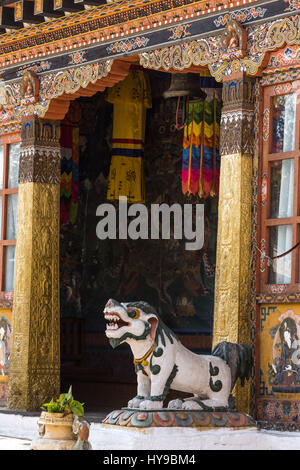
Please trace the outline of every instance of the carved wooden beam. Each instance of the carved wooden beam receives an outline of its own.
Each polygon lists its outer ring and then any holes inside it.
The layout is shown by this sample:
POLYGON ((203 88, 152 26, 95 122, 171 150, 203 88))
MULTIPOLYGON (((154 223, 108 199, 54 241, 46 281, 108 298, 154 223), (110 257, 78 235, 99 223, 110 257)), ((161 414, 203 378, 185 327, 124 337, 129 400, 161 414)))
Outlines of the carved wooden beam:
POLYGON ((35 3, 31 1, 23 0, 19 0, 15 3, 14 14, 14 18, 16 22, 20 21, 24 23, 28 23, 33 24, 42 23, 44 20, 44 16, 39 15, 35 15, 34 12, 35 3))
POLYGON ((74 3, 78 4, 82 4, 94 6, 98 6, 103 5, 107 3, 106 0, 74 0, 74 3))
POLYGON ((84 5, 82 3, 82 5, 77 3, 75 4, 73 0, 54 0, 54 10, 62 10, 66 12, 76 12, 80 11, 84 9, 84 5))
POLYGON ((57 18, 63 16, 64 16, 64 12, 61 10, 54 10, 54 0, 34 0, 34 15, 43 15, 46 17, 52 17, 57 18))
POLYGON ((106 0, 25 0, 18 0, 14 2, 11 0, 0 0, 0 34, 5 33, 7 29, 18 29, 24 27, 24 24, 38 24, 44 22, 47 17, 52 18, 56 18, 64 16, 65 13, 75 13, 84 9, 85 5, 97 6, 106 4, 106 0))
POLYGON ((21 21, 17 23, 15 19, 14 13, 15 14, 14 8, 7 7, 1 6, 0 9, 0 25, 1 29, 5 28, 10 29, 19 29, 23 27, 23 23, 21 21))
POLYGON ((9 5, 13 6, 15 2, 16 1, 8 0, 0 0, 0 6, 4 6, 9 5))

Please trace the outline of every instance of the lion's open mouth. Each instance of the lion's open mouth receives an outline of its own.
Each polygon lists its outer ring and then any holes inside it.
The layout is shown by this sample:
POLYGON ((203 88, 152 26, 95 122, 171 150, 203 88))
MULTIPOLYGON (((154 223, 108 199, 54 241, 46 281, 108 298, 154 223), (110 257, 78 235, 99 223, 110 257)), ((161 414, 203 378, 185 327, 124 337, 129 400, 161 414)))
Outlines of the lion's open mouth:
POLYGON ((116 330, 124 326, 128 326, 130 324, 122 320, 118 314, 113 312, 109 312, 111 313, 105 313, 104 317, 107 322, 106 328, 108 329, 106 330, 116 330))

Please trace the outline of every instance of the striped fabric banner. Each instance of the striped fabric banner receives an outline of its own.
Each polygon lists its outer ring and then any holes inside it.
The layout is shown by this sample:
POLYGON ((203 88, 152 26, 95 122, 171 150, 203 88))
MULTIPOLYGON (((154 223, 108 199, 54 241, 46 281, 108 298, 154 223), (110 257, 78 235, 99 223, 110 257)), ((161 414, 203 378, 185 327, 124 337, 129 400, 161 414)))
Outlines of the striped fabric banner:
POLYGON ((204 102, 193 102, 188 103, 187 121, 184 128, 183 147, 182 176, 182 190, 183 194, 188 194, 199 195, 200 198, 215 197, 218 193, 220 164, 219 145, 220 128, 221 102, 214 94, 211 98, 207 98, 204 102))
POLYGON ((133 157, 143 157, 144 154, 143 149, 143 142, 142 140, 132 139, 123 139, 119 138, 117 139, 113 139, 112 142, 112 156, 116 155, 120 156, 133 157))

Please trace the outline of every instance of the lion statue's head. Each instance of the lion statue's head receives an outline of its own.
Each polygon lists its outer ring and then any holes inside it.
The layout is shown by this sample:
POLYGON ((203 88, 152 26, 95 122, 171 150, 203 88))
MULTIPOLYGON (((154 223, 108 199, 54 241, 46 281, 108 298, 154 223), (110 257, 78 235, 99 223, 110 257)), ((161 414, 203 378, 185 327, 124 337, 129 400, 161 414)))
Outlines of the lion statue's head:
POLYGON ((160 319, 154 308, 146 302, 140 301, 124 303, 120 303, 114 299, 110 299, 105 306, 104 311, 104 317, 107 322, 106 331, 105 330, 106 335, 109 339, 111 346, 114 348, 129 339, 143 340, 149 337, 154 341, 157 341, 159 335, 163 335, 163 331, 168 337, 176 338, 174 334, 160 319))

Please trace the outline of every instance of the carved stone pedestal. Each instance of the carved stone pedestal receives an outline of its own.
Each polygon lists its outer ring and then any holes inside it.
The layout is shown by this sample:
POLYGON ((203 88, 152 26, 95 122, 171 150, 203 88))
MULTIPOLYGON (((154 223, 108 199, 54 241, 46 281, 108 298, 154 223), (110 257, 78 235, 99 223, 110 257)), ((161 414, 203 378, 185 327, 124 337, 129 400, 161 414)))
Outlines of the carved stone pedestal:
POLYGON ((256 426, 255 421, 248 415, 244 413, 233 411, 222 411, 218 412, 212 411, 173 410, 169 409, 153 410, 145 410, 124 408, 120 410, 115 410, 108 414, 102 423, 115 426, 132 428, 167 427, 189 427, 203 429, 219 427, 242 428, 256 426))

